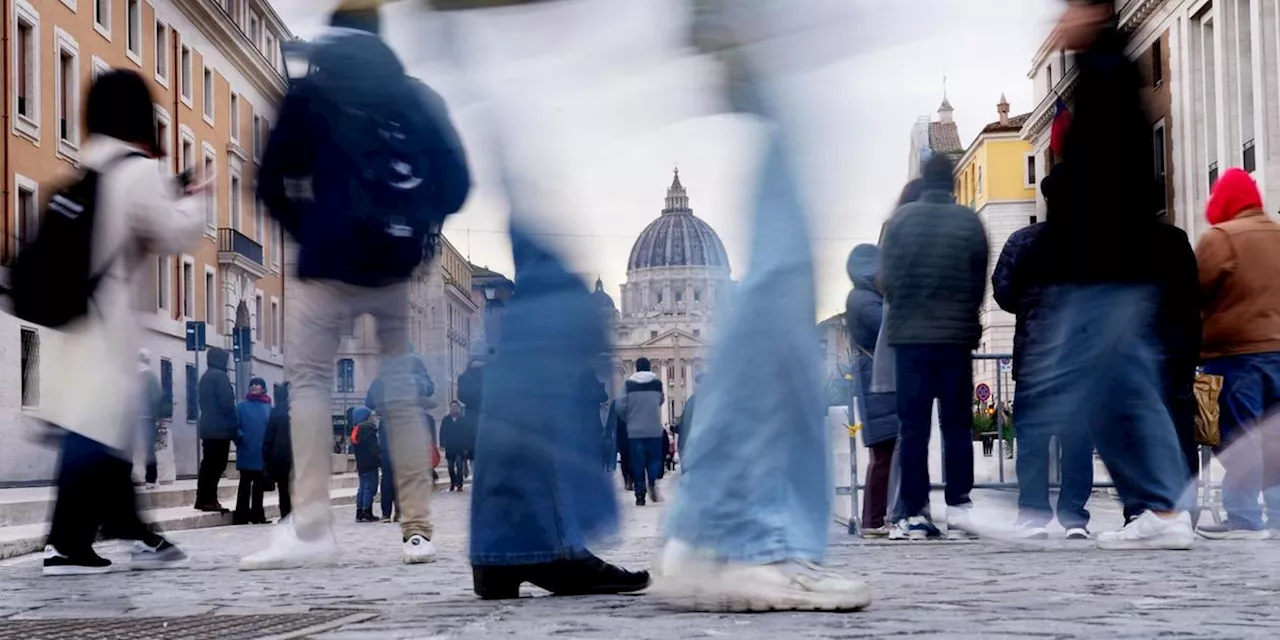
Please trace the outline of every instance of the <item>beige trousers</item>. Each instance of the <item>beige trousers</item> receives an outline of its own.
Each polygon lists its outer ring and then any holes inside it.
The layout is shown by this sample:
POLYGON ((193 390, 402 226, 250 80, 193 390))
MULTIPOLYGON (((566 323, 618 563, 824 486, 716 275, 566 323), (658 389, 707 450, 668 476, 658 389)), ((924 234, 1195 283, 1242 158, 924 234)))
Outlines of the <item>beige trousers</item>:
POLYGON ((294 458, 294 526, 300 538, 312 539, 329 534, 332 524, 330 493, 332 437, 332 393, 335 382, 335 359, 344 323, 365 313, 375 317, 381 354, 380 374, 385 390, 383 424, 388 425, 403 538, 418 534, 431 538, 429 503, 433 488, 430 446, 409 354, 408 317, 408 284, 379 288, 364 288, 336 282, 311 280, 296 282, 296 296, 286 307, 286 380, 290 381, 291 419, 294 458))

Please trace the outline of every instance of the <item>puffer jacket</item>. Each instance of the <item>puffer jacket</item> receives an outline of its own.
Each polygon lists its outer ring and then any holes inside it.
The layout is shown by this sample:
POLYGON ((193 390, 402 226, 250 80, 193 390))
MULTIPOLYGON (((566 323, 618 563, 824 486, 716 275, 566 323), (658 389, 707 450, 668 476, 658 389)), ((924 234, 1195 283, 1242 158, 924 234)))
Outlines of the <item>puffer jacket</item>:
POLYGON ((1045 228, 1046 223, 1040 222, 1017 230, 1008 239, 1003 247, 992 274, 992 286, 994 299, 1001 309, 1015 315, 1016 320, 1013 344, 1012 379, 1017 380, 1031 335, 1039 335, 1041 324, 1049 312, 1041 308, 1043 286, 1025 267, 1031 262, 1024 258, 1034 249, 1036 240, 1045 228))
POLYGON ((880 253, 876 246, 864 244, 853 248, 847 263, 848 274, 854 286, 846 301, 845 319, 852 343, 856 345, 854 357, 859 388, 857 400, 862 424, 862 441, 868 447, 896 438, 899 430, 896 408, 896 393, 871 393, 871 385, 876 343, 881 329, 883 314, 883 299, 876 287, 880 253))
POLYGON ((893 214, 884 238, 881 260, 883 291, 890 308, 885 329, 891 345, 960 345, 976 349, 983 333, 978 314, 983 301, 988 274, 989 253, 987 237, 982 223, 973 211, 955 203, 952 193, 936 189, 925 191, 919 201, 902 206, 893 214))
POLYGON ((228 373, 229 353, 221 348, 210 348, 208 352, 208 368, 198 382, 198 393, 200 413, 198 423, 198 434, 201 439, 220 440, 236 440, 239 426, 235 394, 228 373))

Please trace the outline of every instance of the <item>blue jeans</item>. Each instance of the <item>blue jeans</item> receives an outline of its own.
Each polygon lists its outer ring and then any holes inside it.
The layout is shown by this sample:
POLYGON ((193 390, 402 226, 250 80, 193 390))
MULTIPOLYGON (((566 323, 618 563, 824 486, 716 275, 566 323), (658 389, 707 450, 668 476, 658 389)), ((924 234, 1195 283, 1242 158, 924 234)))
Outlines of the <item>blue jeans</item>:
POLYGON ((665 457, 661 438, 633 438, 629 439, 631 472, 634 483, 635 496, 642 497, 646 495, 648 485, 656 483, 662 476, 665 457))
MULTIPOLYGON (((1024 365, 1019 372, 1018 389, 1013 410, 1013 417, 1017 441, 1016 469, 1018 481, 1018 520, 1042 527, 1055 518, 1050 506, 1049 488, 1050 460, 1055 453, 1051 448, 1051 438, 1056 435, 1060 449, 1061 486, 1057 500, 1056 515, 1059 524, 1066 528, 1086 528, 1090 519, 1086 504, 1092 492, 1093 474, 1093 445, 1087 434, 1059 428, 1055 430, 1049 425, 1026 419, 1028 415, 1034 417, 1038 409, 1036 405, 1044 399, 1036 395, 1038 389, 1034 379, 1036 375, 1049 375, 1044 371, 1037 371, 1035 361, 1031 367, 1024 365)), ((1043 359, 1037 364, 1044 365, 1043 359)))
POLYGON ((372 510, 374 498, 378 491, 379 479, 379 471, 375 469, 370 471, 362 472, 358 474, 359 483, 356 501, 357 510, 362 512, 372 510))
POLYGON ((971 352, 965 345, 896 345, 895 381, 900 429, 900 511, 906 517, 921 516, 929 500, 930 484, 928 466, 928 450, 932 427, 933 400, 938 400, 946 481, 945 500, 949 506, 963 507, 971 504, 969 496, 974 482, 972 438, 972 408, 970 400, 972 381, 971 352))
POLYGON ((1280 435, 1271 430, 1254 428, 1262 417, 1280 401, 1280 353, 1262 353, 1218 358, 1206 361, 1203 366, 1206 373, 1223 376, 1224 382, 1219 400, 1221 441, 1215 453, 1226 469, 1222 484, 1223 504, 1230 521, 1246 528, 1261 529, 1263 525, 1263 513, 1258 499, 1261 492, 1267 505, 1269 525, 1280 529, 1280 435))
POLYGON ((1084 448, 1084 441, 1091 440, 1108 469, 1127 512, 1176 511, 1190 477, 1170 414, 1164 402, 1154 323, 1158 290, 1153 286, 1134 284, 1069 285, 1055 285, 1045 289, 1042 303, 1059 311, 1046 319, 1039 338, 1029 342, 1024 367, 1036 373, 1019 382, 1019 399, 1029 395, 1033 400, 1032 405, 1020 407, 1016 428, 1038 434, 1058 433, 1065 445, 1084 448))

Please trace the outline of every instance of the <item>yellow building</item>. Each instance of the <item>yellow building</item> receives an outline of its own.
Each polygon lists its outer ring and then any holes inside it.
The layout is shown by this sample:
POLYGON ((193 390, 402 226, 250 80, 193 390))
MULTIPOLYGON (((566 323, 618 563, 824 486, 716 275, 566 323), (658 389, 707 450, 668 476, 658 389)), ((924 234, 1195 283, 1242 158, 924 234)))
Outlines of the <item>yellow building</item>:
MULTIPOLYGON (((1008 101, 1002 96, 997 108, 999 119, 983 128, 958 162, 955 169, 955 189, 957 201, 975 210, 983 221, 990 243, 990 267, 993 268, 1006 241, 1016 230, 1038 221, 1036 194, 1041 171, 1032 144, 1020 137, 1020 131, 1029 114, 1010 117, 1008 101)), ((984 332, 978 352, 1011 354, 1015 318, 998 308, 989 285, 981 314, 984 332)), ((995 389, 996 364, 980 360, 974 366, 975 384, 982 381, 995 389)))

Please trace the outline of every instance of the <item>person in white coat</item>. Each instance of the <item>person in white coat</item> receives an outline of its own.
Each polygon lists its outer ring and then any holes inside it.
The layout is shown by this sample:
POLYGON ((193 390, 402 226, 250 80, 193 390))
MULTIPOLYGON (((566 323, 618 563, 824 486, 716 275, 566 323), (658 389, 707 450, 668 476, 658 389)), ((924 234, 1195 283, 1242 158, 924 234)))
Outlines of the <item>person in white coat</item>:
POLYGON ((135 366, 140 340, 135 301, 136 281, 153 255, 184 252, 198 239, 205 224, 199 199, 190 197, 208 188, 210 175, 199 185, 182 185, 164 168, 154 117, 154 99, 144 78, 130 71, 114 70, 98 78, 88 92, 85 119, 87 137, 81 150, 81 166, 99 173, 91 262, 93 273, 105 274, 96 290, 89 315, 64 328, 50 358, 41 418, 65 429, 60 458, 57 499, 45 550, 44 575, 78 575, 108 572, 113 563, 97 555, 92 546, 100 530, 104 537, 137 541, 131 567, 137 569, 169 568, 183 564, 188 557, 139 518, 131 478, 131 447, 139 387, 135 366))

